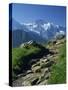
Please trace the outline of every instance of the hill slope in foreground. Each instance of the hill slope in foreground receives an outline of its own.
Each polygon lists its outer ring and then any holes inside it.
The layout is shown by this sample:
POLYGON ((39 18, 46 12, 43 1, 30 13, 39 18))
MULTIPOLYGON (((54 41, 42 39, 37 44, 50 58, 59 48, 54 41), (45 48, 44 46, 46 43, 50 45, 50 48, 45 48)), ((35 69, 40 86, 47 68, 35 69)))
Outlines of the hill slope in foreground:
POLYGON ((26 44, 25 46, 17 48, 13 48, 12 51, 12 66, 13 74, 12 72, 13 78, 12 78, 13 80, 12 85, 15 86, 24 86, 39 85, 54 84, 58 84, 65 83, 66 81, 66 42, 65 38, 61 38, 63 39, 58 39, 47 43, 47 44, 42 46, 42 45, 35 43, 35 42, 30 45, 26 44))

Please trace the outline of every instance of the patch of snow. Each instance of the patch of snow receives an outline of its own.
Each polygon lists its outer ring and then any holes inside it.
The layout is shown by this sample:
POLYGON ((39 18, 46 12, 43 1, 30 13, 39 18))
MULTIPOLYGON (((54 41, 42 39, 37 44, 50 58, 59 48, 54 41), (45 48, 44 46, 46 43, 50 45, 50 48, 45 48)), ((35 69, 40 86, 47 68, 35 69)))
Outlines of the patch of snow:
POLYGON ((64 31, 60 30, 60 34, 64 35, 66 33, 64 31))

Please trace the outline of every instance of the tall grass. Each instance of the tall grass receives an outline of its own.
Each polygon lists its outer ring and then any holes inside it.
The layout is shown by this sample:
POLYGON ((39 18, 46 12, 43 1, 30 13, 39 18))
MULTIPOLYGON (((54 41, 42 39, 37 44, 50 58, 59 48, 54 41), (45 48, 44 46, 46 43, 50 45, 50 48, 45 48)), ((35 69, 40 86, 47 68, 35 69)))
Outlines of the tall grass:
POLYGON ((59 47, 59 53, 60 53, 58 57, 58 59, 56 65, 54 65, 52 66, 52 70, 50 78, 48 82, 50 84, 59 84, 66 83, 66 44, 64 43, 61 47, 60 49, 59 47))
POLYGON ((12 76, 14 81, 14 79, 15 79, 17 75, 23 72, 23 70, 25 70, 29 68, 28 63, 29 65, 29 61, 32 60, 30 59, 36 55, 36 57, 39 52, 40 54, 41 48, 37 47, 33 45, 27 45, 27 46, 20 48, 21 47, 17 48, 13 48, 12 51, 12 72, 13 70, 12 74, 14 76, 12 76))

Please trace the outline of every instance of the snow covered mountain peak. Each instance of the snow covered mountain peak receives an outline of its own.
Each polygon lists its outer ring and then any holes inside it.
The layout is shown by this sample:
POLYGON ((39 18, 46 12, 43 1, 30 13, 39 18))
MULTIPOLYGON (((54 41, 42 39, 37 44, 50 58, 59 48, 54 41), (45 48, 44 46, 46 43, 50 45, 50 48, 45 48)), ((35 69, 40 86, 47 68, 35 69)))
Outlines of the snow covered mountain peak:
POLYGON ((54 23, 48 22, 45 21, 40 19, 41 20, 35 20, 37 21, 27 23, 23 23, 21 24, 14 20, 13 19, 12 25, 12 29, 18 29, 19 30, 20 29, 25 31, 28 32, 36 33, 37 34, 41 37, 48 40, 49 39, 54 38, 52 37, 56 37, 54 36, 59 34, 62 35, 66 34, 66 28, 59 25, 55 25, 54 23))
POLYGON ((47 22, 49 23, 44 23, 42 26, 46 32, 49 28, 50 30, 51 24, 52 23, 47 22))

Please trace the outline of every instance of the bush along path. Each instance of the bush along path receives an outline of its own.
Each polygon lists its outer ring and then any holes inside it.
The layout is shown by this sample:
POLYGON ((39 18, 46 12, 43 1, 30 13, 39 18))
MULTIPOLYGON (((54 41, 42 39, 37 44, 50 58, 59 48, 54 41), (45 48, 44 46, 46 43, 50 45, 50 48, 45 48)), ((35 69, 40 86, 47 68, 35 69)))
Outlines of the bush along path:
MULTIPOLYGON (((65 58, 65 55, 64 56, 61 49, 60 51, 60 48, 64 50, 65 48, 64 49, 65 45, 64 47, 65 39, 60 39, 62 40, 57 40, 49 43, 46 47, 48 48, 49 52, 46 56, 45 53, 43 56, 39 58, 35 58, 34 60, 34 58, 30 60, 31 62, 30 61, 31 68, 25 72, 17 75, 17 79, 14 81, 13 82, 13 86, 26 86, 39 85, 54 84, 61 83, 65 82, 65 71, 64 73, 65 67, 65 60, 64 62, 65 58), (58 69, 62 70, 62 72, 61 74, 63 76, 62 79, 60 75, 57 75, 57 73, 61 72, 61 71, 58 71, 58 70, 58 69), (58 66, 62 68, 58 68, 57 69, 57 65, 60 65, 58 66), (63 60, 61 61, 57 60, 59 59, 63 60), (62 64, 59 63, 63 62, 62 63, 62 64), (64 65, 63 67, 61 66, 64 65)), ((65 51, 63 52, 65 53, 65 51)))

